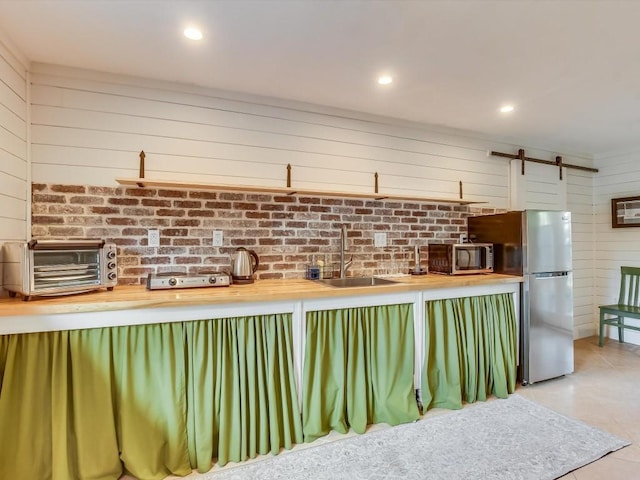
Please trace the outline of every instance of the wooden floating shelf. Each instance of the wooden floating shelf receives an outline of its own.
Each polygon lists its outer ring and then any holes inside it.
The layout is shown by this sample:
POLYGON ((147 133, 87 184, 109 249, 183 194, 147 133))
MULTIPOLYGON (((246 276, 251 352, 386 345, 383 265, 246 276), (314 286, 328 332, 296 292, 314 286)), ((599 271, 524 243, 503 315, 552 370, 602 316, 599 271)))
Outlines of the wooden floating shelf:
POLYGON ((172 188, 185 189, 218 190, 223 191, 267 193, 287 195, 327 196, 336 197, 361 198, 380 200, 404 200, 465 205, 478 204, 487 202, 472 201, 468 201, 461 199, 447 199, 395 194, 371 193, 354 193, 331 191, 297 189, 289 187, 270 187, 231 185, 225 185, 202 183, 187 181, 153 180, 145 178, 115 178, 118 184, 127 186, 172 188))

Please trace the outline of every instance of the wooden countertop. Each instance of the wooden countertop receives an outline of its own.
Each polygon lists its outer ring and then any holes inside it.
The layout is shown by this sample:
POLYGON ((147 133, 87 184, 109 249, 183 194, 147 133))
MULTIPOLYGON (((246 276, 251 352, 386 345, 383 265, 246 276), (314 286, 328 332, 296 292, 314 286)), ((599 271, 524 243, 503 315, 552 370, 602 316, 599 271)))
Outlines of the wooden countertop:
POLYGON ((99 312, 136 309, 224 304, 279 301, 387 294, 424 290, 523 282, 523 277, 495 274, 451 276, 430 274, 423 276, 393 277, 398 284, 362 287, 336 288, 319 282, 302 279, 274 280, 259 280, 252 284, 226 287, 212 287, 172 290, 161 290, 149 291, 143 286, 120 286, 111 291, 95 291, 86 293, 53 297, 35 297, 27 303, 19 298, 0 299, 0 317, 99 312))

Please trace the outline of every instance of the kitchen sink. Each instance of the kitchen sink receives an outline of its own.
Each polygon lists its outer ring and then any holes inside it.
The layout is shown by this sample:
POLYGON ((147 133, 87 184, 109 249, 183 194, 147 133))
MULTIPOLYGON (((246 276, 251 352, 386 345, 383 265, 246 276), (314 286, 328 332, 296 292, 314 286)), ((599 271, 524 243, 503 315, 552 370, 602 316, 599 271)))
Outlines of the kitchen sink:
POLYGON ((337 287, 341 288, 346 287, 363 287, 370 286, 389 285, 398 283, 398 282, 386 279, 375 277, 350 277, 344 278, 321 279, 317 281, 333 287, 337 287))

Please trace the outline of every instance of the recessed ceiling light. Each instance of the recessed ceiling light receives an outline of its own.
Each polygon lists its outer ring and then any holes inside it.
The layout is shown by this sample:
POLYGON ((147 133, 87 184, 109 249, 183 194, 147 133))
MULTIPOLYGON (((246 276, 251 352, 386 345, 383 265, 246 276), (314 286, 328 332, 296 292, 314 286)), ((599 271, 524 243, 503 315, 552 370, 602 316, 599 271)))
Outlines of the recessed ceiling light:
POLYGON ((189 27, 184 30, 184 36, 192 40, 200 40, 204 37, 203 36, 202 32, 198 29, 194 27, 189 27))
POLYGON ((387 75, 379 76, 377 82, 381 85, 388 85, 392 83, 393 82, 393 78, 391 76, 387 75))
POLYGON ((514 106, 512 105, 505 105, 500 108, 500 112, 505 113, 509 113, 514 111, 514 106))

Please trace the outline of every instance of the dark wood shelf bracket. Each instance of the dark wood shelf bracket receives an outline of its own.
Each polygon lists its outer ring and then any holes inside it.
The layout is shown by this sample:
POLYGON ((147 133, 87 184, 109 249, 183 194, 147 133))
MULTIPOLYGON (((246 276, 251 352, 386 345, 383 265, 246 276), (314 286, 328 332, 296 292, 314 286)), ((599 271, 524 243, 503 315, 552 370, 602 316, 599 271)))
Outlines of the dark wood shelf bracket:
MULTIPOLYGON (((141 179, 145 177, 145 153, 142 149, 139 155, 140 160, 139 167, 139 178, 141 179)), ((142 188, 145 185, 142 183, 138 183, 138 186, 142 188)))
MULTIPOLYGON (((377 194, 379 193, 379 176, 378 172, 374 172, 374 193, 377 194)), ((388 198, 388 196, 382 196, 378 197, 375 197, 375 200, 383 200, 388 198)))

